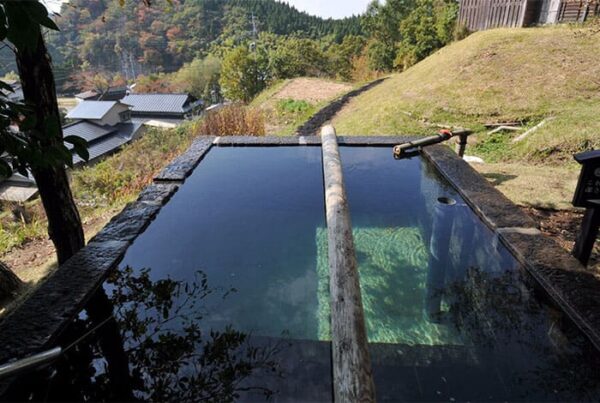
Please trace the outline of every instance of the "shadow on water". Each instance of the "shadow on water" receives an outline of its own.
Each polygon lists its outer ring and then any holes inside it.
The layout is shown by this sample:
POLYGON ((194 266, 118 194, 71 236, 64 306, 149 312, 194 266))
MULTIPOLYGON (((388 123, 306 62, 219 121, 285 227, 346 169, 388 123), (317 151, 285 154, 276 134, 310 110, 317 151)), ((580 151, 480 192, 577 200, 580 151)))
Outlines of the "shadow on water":
POLYGON ((284 339, 254 340, 251 335, 227 326, 221 331, 203 327, 203 318, 207 314, 202 303, 211 294, 224 299, 236 290, 211 289, 205 273, 197 272, 194 281, 186 282, 169 279, 151 280, 148 269, 136 271, 127 267, 111 274, 104 287, 95 294, 84 312, 72 323, 58 341, 61 346, 74 345, 61 359, 50 367, 17 379, 3 399, 9 400, 58 401, 166 401, 190 402, 207 401, 224 402, 246 397, 269 399, 275 391, 264 385, 278 383, 268 379, 283 377, 277 357, 290 345, 284 339))

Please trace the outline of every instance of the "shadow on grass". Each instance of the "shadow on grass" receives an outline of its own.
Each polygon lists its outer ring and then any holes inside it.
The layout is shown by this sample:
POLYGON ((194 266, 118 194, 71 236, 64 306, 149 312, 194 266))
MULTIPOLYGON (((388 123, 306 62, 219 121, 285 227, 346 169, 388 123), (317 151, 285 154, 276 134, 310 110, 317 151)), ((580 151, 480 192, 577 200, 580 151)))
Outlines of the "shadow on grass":
POLYGON ((483 176, 490 181, 490 183, 494 186, 498 186, 503 183, 516 178, 519 176, 515 175, 496 173, 482 173, 483 176))

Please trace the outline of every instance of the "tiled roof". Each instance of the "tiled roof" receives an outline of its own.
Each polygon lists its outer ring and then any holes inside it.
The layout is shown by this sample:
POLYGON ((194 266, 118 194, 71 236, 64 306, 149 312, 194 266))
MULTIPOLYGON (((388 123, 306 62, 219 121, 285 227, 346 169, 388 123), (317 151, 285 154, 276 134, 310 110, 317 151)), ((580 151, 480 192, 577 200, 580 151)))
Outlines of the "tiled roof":
POLYGON ((93 91, 86 91, 75 95, 75 97, 81 99, 86 100, 92 98, 97 98, 99 94, 97 92, 93 91))
POLYGON ((107 90, 100 95, 98 99, 104 101, 114 101, 123 99, 127 94, 128 89, 125 85, 121 87, 112 87, 107 90))
POLYGON ((86 121, 79 121, 79 122, 63 127, 63 132, 64 136, 69 136, 71 135, 78 136, 84 139, 89 142, 91 142, 116 130, 115 127, 106 126, 102 126, 86 121))
MULTIPOLYGON (((88 144, 89 160, 90 162, 104 155, 112 153, 125 144, 131 141, 136 133, 142 126, 141 124, 126 123, 122 123, 115 126, 116 131, 102 137, 96 139, 88 144)), ((74 154, 73 159, 74 164, 86 163, 78 155, 74 154)))
POLYGON ((131 94, 124 97, 122 101, 127 104, 132 106, 132 113, 178 113, 182 114, 188 111, 186 103, 190 95, 186 94, 131 94))
POLYGON ((117 104, 117 101, 83 101, 67 114, 66 117, 70 119, 102 119, 108 112, 113 106, 117 104))

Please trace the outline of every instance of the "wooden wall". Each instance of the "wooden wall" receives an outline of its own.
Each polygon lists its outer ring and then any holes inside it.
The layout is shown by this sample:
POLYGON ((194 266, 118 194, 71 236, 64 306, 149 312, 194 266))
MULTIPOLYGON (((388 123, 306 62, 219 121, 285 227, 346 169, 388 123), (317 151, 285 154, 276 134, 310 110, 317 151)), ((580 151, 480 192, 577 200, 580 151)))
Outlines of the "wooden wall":
POLYGON ((583 22, 588 18, 594 16, 600 16, 600 0, 563 0, 560 5, 557 18, 558 22, 583 22))
POLYGON ((561 22, 582 22, 591 16, 600 16, 600 0, 563 0, 559 2, 550 0, 460 0, 459 23, 464 24, 470 31, 476 31, 502 27, 524 27, 539 24, 561 22))
POLYGON ((527 0, 461 0, 460 5, 459 22, 465 25, 470 31, 477 31, 500 27, 520 27, 524 26, 523 21, 527 4, 531 1, 527 0))

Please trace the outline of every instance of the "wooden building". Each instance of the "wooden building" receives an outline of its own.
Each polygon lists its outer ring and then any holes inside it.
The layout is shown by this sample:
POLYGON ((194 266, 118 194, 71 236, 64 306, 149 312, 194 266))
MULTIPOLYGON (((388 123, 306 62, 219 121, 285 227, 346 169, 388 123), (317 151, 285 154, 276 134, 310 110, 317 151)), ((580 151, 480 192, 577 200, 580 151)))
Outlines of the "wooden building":
POLYGON ((600 0, 460 0, 459 22, 463 24, 471 31, 476 31, 502 27, 525 27, 529 26, 570 22, 583 22, 591 16, 600 16, 600 0))

